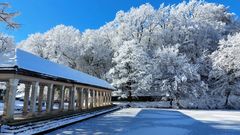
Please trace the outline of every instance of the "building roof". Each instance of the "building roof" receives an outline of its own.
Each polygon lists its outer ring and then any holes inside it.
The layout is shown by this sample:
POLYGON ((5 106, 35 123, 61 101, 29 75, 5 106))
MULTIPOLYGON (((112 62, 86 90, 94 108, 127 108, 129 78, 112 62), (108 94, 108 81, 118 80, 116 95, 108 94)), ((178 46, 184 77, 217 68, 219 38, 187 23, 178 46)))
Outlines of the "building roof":
POLYGON ((19 49, 15 49, 14 51, 10 51, 6 53, 2 54, 0 54, 0 71, 2 70, 6 71, 15 69, 17 71, 21 71, 21 73, 29 74, 29 73, 38 75, 39 76, 47 78, 58 79, 65 81, 87 85, 95 87, 104 88, 109 90, 113 90, 116 89, 109 84, 109 83, 104 80, 95 77, 85 73, 78 71, 66 66, 49 61, 40 57, 27 52, 19 49))

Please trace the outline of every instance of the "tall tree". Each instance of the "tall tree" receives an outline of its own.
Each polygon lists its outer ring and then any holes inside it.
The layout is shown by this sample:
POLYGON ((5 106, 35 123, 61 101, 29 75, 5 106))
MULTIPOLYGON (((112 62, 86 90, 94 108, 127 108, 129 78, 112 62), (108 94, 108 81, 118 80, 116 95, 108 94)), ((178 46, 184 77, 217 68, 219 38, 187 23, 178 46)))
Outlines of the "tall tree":
POLYGON ((212 61, 213 65, 213 68, 209 75, 210 81, 209 86, 210 84, 211 89, 211 93, 210 94, 214 97, 212 98, 216 98, 223 97, 220 99, 225 99, 224 102, 220 102, 226 107, 236 108, 240 108, 239 103, 238 99, 237 101, 236 99, 240 93, 240 89, 239 91, 240 85, 240 33, 238 33, 232 36, 231 37, 230 34, 226 40, 221 40, 220 43, 219 49, 214 52, 211 56, 212 61))

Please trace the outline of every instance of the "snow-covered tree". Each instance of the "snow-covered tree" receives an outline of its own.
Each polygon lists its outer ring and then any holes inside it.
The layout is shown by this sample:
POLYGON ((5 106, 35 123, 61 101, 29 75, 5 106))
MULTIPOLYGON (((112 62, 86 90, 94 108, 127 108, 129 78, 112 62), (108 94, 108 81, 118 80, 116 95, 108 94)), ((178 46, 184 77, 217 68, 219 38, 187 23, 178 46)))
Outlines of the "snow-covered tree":
POLYGON ((78 54, 79 48, 77 47, 79 43, 81 38, 81 34, 79 30, 71 26, 58 25, 44 34, 46 41, 46 48, 45 54, 47 58, 53 61, 58 63, 67 65, 73 68, 77 68, 77 65, 76 60, 78 56, 78 54))
POLYGON ((188 58, 184 55, 180 54, 178 49, 178 45, 175 46, 158 49, 155 60, 154 69, 155 73, 154 74, 154 95, 158 95, 162 96, 167 97, 172 101, 172 100, 176 100, 178 106, 181 106, 179 102, 180 99, 184 99, 189 98, 193 99, 200 98, 205 95, 205 91, 207 90, 206 84, 205 83, 201 81, 200 76, 197 72, 198 67, 192 64, 190 64, 188 58))
POLYGON ((117 88, 122 91, 123 94, 128 94, 130 93, 136 96, 138 95, 142 95, 146 94, 150 95, 150 91, 152 78, 151 69, 151 62, 147 54, 142 46, 137 44, 138 41, 133 40, 131 41, 125 41, 123 45, 114 53, 114 57, 113 60, 114 66, 110 69, 109 73, 108 73, 113 85, 117 88))
POLYGON ((13 49, 15 44, 13 38, 7 35, 5 35, 1 33, 0 34, 0 53, 3 53, 9 51, 13 49))
POLYGON ((79 62, 81 65, 79 66, 81 70, 88 73, 101 78, 106 78, 106 74, 112 66, 112 60, 113 50, 112 50, 110 37, 109 37, 107 31, 106 33, 103 27, 102 29, 98 30, 88 30, 85 32, 83 34, 80 47, 80 53, 79 62))
MULTIPOLYGON (((8 28, 18 28, 19 26, 20 25, 12 20, 17 14, 18 16, 18 13, 16 12, 10 12, 6 11, 6 10, 11 7, 10 6, 8 3, 4 3, 0 2, 0 22, 6 24, 8 28)), ((15 43, 14 42, 13 37, 11 37, 2 33, 0 33, 0 53, 3 53, 13 49, 15 43)))
POLYGON ((46 47, 46 39, 43 34, 39 33, 37 33, 29 35, 28 39, 21 41, 17 47, 22 49, 23 50, 27 51, 44 58, 47 59, 47 57, 45 55, 46 49, 45 51, 46 47))
POLYGON ((77 47, 80 43, 81 37, 81 33, 76 29, 71 26, 58 25, 52 29, 42 34, 40 33, 33 34, 29 36, 29 38, 21 42, 18 47, 24 50, 31 52, 44 58, 62 64, 64 64, 70 67, 75 68, 77 69, 78 64, 77 62, 79 47, 77 47))
POLYGON ((227 107, 238 108, 240 108, 239 102, 240 101, 235 99, 239 99, 240 92, 239 88, 240 84, 240 33, 238 33, 230 37, 229 35, 225 41, 224 39, 220 41, 220 45, 218 50, 214 52, 211 56, 212 59, 213 69, 209 74, 211 90, 211 95, 219 95, 218 98, 222 96, 225 100, 222 104, 227 107))

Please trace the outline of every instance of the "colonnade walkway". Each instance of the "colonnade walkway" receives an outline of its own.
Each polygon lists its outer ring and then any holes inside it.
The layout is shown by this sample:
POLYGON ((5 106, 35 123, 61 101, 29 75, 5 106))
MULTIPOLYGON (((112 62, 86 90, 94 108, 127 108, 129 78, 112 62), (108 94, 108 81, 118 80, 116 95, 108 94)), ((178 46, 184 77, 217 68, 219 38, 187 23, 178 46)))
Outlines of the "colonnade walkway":
POLYGON ((24 51, 17 49, 11 51, 6 54, 0 54, 3 59, 0 63, 0 82, 5 82, 6 85, 5 94, 3 98, 4 104, 3 114, 2 119, 3 122, 11 122, 15 120, 24 119, 30 119, 36 117, 44 117, 54 115, 73 113, 84 111, 111 105, 111 93, 114 88, 107 82, 87 74, 70 68, 62 65, 51 62, 39 57, 24 51), (16 93, 20 84, 22 84, 25 86, 24 91, 24 95, 23 106, 20 113, 14 113, 15 107, 16 93))

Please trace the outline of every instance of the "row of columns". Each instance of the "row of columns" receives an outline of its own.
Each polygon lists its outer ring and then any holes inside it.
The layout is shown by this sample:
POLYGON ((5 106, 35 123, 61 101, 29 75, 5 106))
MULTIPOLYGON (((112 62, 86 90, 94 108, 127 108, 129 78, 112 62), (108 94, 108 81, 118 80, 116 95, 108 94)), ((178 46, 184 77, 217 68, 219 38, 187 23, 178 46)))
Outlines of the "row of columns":
POLYGON ((46 84, 37 82, 21 82, 17 79, 10 79, 7 84, 8 84, 6 91, 4 102, 4 108, 3 119, 10 120, 14 119, 14 113, 15 99, 18 83, 25 83, 25 90, 23 108, 23 115, 28 117, 29 116, 31 117, 43 113, 61 112, 64 111, 74 111, 86 109, 90 109, 103 106, 111 105, 111 91, 107 90, 92 89, 85 87, 80 87, 72 86, 72 87, 61 85, 63 86, 52 84, 46 84), (57 103, 59 104, 57 109, 54 110, 55 97, 55 94, 58 94, 58 98, 57 103), (45 100, 46 106, 45 111, 43 111, 43 104, 45 100), (68 102, 68 107, 66 110, 65 105, 68 102), (38 100, 38 105, 37 103, 38 100))

